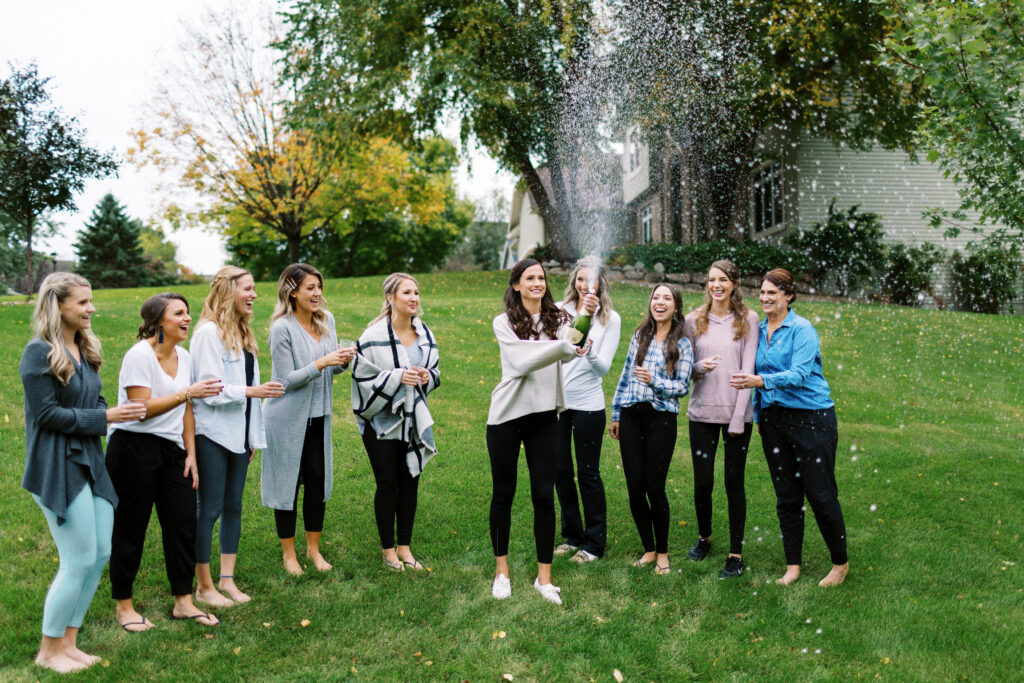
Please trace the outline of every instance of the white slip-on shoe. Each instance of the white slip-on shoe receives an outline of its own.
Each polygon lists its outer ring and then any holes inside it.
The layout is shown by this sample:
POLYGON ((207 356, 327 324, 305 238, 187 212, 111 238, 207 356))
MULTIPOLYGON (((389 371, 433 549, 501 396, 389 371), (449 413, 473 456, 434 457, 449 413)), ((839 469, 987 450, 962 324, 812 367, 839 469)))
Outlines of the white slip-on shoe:
POLYGON ((492 596, 496 599, 503 600, 511 596, 511 588, 510 579, 503 574, 500 574, 495 577, 492 587, 492 596))
POLYGON ((556 556, 561 556, 570 555, 576 552, 578 548, 575 546, 565 543, 563 543, 557 546, 556 546, 552 554, 556 556))
POLYGON ((539 579, 535 579, 534 587, 541 595, 545 599, 555 604, 559 605, 563 604, 559 595, 561 589, 553 584, 539 585, 539 579))

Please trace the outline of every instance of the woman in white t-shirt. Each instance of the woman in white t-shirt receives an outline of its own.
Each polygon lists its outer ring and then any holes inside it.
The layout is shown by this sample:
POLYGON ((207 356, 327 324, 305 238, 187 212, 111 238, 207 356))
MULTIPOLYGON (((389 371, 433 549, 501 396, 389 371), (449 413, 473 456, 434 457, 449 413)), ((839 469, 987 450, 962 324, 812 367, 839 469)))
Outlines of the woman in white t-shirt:
POLYGON ((564 300, 559 307, 574 318, 583 310, 590 314, 589 349, 583 356, 563 363, 563 376, 567 408, 558 417, 558 453, 556 487, 561 513, 561 533, 564 540, 554 551, 555 556, 573 553, 571 560, 580 563, 593 561, 603 556, 607 537, 605 490, 599 469, 600 454, 606 424, 605 401, 601 379, 609 371, 620 340, 621 318, 612 308, 608 282, 603 265, 597 257, 587 257, 578 261, 571 273, 564 300), (575 443, 576 469, 573 464, 573 443, 575 443), (584 511, 580 515, 580 501, 584 511))
POLYGON ((152 296, 142 304, 138 342, 125 354, 119 375, 118 404, 134 400, 146 404, 145 417, 142 421, 112 424, 108 433, 107 468, 120 502, 115 512, 109 573, 118 623, 128 632, 146 631, 154 625, 134 609, 131 590, 140 565, 146 530, 155 504, 161 528, 166 568, 174 600, 171 618, 190 619, 207 626, 219 625, 219 619, 195 607, 191 595, 196 559, 196 491, 198 484, 191 399, 215 396, 223 389, 220 378, 191 383, 190 353, 178 345, 187 339, 191 320, 187 301, 181 294, 165 293, 152 296))

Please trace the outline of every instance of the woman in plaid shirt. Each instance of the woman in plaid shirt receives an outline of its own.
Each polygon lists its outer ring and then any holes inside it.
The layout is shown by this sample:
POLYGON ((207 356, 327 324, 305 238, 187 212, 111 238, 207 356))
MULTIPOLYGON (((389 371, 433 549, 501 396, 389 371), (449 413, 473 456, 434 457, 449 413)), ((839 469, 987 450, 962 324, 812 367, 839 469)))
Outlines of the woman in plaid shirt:
POLYGON ((648 311, 632 336, 625 363, 612 403, 611 438, 619 440, 631 511, 644 547, 644 553, 633 565, 639 567, 654 563, 657 575, 671 573, 667 552, 670 511, 665 488, 667 475, 677 436, 678 398, 687 394, 692 362, 692 347, 685 334, 680 292, 674 286, 663 284, 654 288, 649 301, 648 311))

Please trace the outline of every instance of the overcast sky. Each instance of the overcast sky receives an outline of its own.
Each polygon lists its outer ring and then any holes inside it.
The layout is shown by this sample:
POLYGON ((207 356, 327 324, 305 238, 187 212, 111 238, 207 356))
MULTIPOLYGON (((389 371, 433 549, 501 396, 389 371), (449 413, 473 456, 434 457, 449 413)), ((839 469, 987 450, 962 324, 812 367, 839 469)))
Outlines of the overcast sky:
MULTIPOLYGON (((34 60, 42 77, 51 77, 51 93, 56 104, 68 114, 76 116, 87 132, 88 143, 101 149, 114 149, 121 157, 130 142, 126 133, 139 123, 141 107, 153 94, 153 80, 177 45, 182 20, 193 21, 207 9, 226 6, 230 0, 175 0, 169 3, 144 0, 41 0, 23 3, 3 0, 0 24, 0 75, 9 75, 8 61, 23 66, 34 60)), ((42 252, 56 251, 58 258, 74 258, 72 244, 100 198, 110 191, 134 217, 149 221, 160 202, 153 192, 157 182, 153 176, 123 163, 118 177, 89 181, 83 194, 77 198, 78 211, 55 216, 64 226, 61 235, 33 248, 42 252)), ((488 196, 497 188, 510 199, 514 179, 508 174, 499 172, 493 160, 477 149, 471 155, 472 175, 464 161, 456 179, 459 195, 476 201, 488 196)), ((212 273, 223 264, 226 254, 219 236, 196 230, 171 232, 170 238, 178 247, 178 261, 200 273, 212 273)), ((454 140, 455 130, 445 131, 454 140)))

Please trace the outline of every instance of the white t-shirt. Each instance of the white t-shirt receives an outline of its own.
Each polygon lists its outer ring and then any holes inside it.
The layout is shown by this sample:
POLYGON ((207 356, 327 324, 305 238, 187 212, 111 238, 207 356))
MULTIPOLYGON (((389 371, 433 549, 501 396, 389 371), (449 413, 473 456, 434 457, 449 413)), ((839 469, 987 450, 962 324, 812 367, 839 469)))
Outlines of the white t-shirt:
MULTIPOLYGON (((151 389, 151 398, 163 397, 186 390, 191 385, 191 361, 188 351, 179 345, 175 347, 178 359, 177 375, 173 378, 166 374, 160 365, 154 349, 147 340, 141 340, 128 350, 123 359, 118 381, 118 405, 127 402, 126 387, 145 387, 151 389)), ((154 435, 176 443, 181 448, 185 448, 182 436, 185 404, 184 403, 163 414, 146 420, 111 424, 108 431, 108 438, 117 429, 154 435)))

